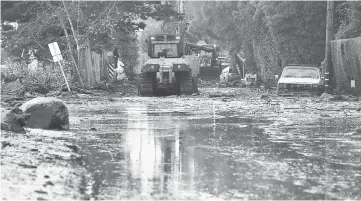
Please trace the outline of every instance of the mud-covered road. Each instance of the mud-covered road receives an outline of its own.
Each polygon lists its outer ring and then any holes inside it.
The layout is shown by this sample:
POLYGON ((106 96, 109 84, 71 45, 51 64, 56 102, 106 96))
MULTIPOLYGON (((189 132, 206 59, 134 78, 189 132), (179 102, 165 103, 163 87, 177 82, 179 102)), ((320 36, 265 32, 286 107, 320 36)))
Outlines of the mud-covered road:
POLYGON ((202 88, 200 96, 164 97, 129 97, 87 96, 64 98, 70 111, 71 130, 66 132, 54 131, 28 130, 27 136, 21 136, 10 133, 2 133, 2 162, 1 185, 2 199, 104 199, 108 200, 171 199, 198 199, 202 200, 215 199, 340 199, 361 200, 361 116, 359 100, 331 102, 325 101, 317 97, 299 98, 287 98, 271 96, 260 99, 261 93, 250 89, 222 89, 222 96, 209 99, 209 94, 219 94, 220 89, 202 88))

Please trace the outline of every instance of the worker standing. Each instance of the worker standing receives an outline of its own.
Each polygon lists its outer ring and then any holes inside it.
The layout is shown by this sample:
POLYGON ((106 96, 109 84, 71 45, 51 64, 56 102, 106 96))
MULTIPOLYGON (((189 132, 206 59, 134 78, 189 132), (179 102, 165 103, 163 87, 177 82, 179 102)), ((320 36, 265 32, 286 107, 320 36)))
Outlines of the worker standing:
POLYGON ((127 77, 125 73, 124 63, 118 58, 117 64, 117 68, 115 70, 115 80, 119 81, 123 80, 127 80, 127 77))

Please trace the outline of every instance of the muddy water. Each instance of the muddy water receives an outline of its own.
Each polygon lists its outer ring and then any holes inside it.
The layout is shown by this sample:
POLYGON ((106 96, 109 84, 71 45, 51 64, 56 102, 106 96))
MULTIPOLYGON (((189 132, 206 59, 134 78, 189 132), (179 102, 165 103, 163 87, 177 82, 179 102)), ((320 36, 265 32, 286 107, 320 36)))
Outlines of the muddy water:
POLYGON ((346 120, 319 120, 316 124, 299 127, 279 128, 279 133, 270 133, 261 128, 272 125, 273 121, 241 117, 236 114, 218 112, 212 116, 198 116, 189 111, 178 108, 160 109, 156 106, 138 105, 95 111, 99 116, 89 119, 89 126, 98 129, 81 142, 84 163, 91 174, 92 182, 88 183, 93 199, 119 200, 124 199, 281 199, 361 199, 361 173, 360 162, 361 154, 360 139, 353 139, 346 134, 352 130, 355 125, 349 125, 346 120))

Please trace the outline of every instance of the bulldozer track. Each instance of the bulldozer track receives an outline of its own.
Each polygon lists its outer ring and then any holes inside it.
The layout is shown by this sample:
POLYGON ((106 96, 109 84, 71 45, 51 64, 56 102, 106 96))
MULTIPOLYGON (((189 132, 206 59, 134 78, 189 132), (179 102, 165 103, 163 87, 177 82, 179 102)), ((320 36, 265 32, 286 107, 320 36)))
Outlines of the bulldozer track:
POLYGON ((141 73, 139 77, 138 90, 138 94, 142 96, 150 96, 154 95, 153 81, 152 74, 150 73, 141 73))
POLYGON ((180 75, 180 94, 186 94, 188 95, 193 93, 193 84, 192 74, 191 70, 180 75))

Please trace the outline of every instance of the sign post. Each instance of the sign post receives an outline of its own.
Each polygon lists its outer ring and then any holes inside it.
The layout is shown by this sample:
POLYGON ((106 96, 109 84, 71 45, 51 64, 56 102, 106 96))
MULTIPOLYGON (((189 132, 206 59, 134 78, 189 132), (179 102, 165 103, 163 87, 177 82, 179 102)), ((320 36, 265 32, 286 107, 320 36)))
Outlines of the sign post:
POLYGON ((68 82, 64 71, 61 63, 61 60, 63 60, 60 50, 58 46, 57 42, 53 42, 53 43, 48 44, 50 51, 53 57, 54 62, 58 62, 59 65, 62 73, 64 77, 68 90, 69 91, 71 91, 70 87, 68 82))
POLYGON ((245 63, 246 59, 242 58, 241 58, 243 66, 242 70, 243 68, 243 76, 242 74, 244 80, 245 78, 245 63))

